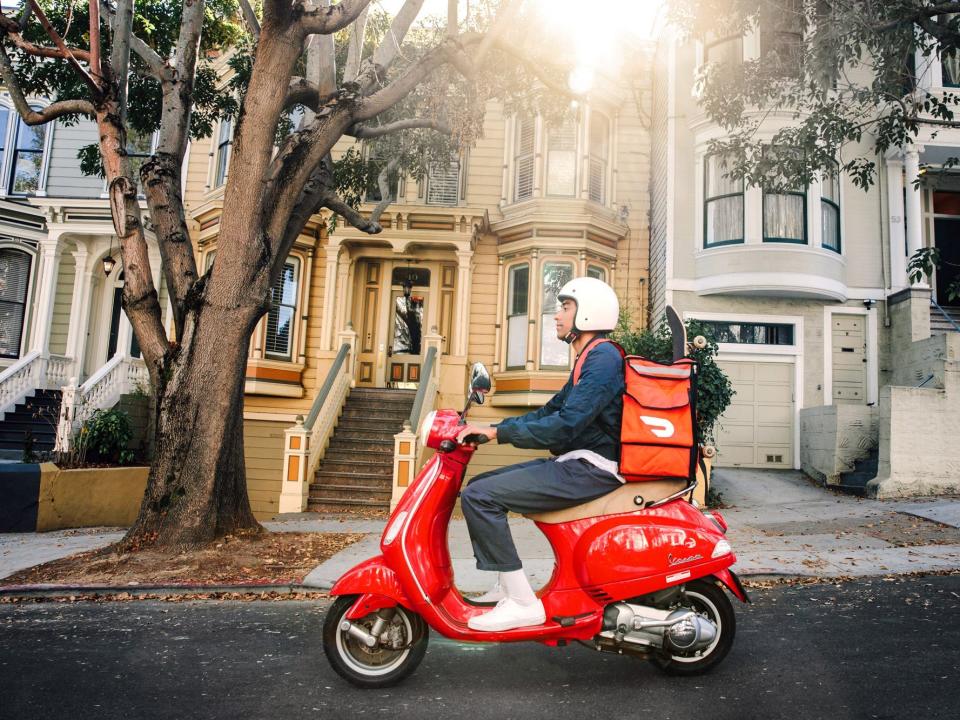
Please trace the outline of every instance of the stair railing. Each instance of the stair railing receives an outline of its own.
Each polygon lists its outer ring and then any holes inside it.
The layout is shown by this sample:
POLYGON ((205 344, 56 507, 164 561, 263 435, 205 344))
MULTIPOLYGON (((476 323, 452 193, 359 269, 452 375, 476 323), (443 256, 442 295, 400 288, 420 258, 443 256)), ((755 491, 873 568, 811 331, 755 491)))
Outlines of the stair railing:
POLYGON ((931 297, 931 306, 937 309, 940 313, 949 323, 955 331, 960 332, 960 324, 957 323, 952 316, 948 313, 931 297))
POLYGON ((40 351, 36 350, 31 352, 0 373, 0 414, 12 411, 17 403, 21 402, 25 397, 41 386, 43 375, 43 368, 44 360, 40 351))
POLYGON ((345 340, 341 345, 332 365, 306 417, 298 415, 294 425, 285 431, 284 460, 284 472, 278 509, 279 513, 300 512, 306 510, 309 492, 309 478, 313 477, 324 455, 353 382, 353 352, 356 340, 356 333, 349 329, 339 337, 345 340))
POLYGON ((149 385, 149 375, 145 362, 139 358, 132 358, 117 354, 94 373, 88 380, 78 387, 76 376, 70 379, 69 384, 63 387, 55 450, 65 452, 69 450, 75 433, 80 424, 97 410, 111 408, 119 401, 122 395, 130 393, 138 388, 149 385))
POLYGON ((440 379, 438 356, 441 350, 443 339, 434 328, 423 339, 426 349, 422 368, 421 379, 411 412, 401 431, 394 436, 394 459, 391 508, 395 506, 415 476, 420 448, 418 431, 425 417, 435 409, 440 379))

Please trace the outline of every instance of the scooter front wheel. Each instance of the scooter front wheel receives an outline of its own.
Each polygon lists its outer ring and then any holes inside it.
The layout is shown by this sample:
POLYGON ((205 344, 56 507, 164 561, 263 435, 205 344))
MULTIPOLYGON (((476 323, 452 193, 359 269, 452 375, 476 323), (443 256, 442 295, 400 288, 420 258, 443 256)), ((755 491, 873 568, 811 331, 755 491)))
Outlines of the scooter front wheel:
POLYGON ((389 619, 384 622, 382 616, 376 612, 352 621, 347 620, 346 615, 359 596, 338 596, 326 615, 323 628, 323 641, 324 651, 333 669, 342 677, 358 687, 370 689, 389 687, 402 681, 416 669, 424 657, 428 644, 429 628, 419 615, 398 605, 389 619), (372 647, 360 636, 358 630, 371 634, 375 630, 379 630, 376 644, 372 647), (351 633, 350 623, 354 626, 351 633))

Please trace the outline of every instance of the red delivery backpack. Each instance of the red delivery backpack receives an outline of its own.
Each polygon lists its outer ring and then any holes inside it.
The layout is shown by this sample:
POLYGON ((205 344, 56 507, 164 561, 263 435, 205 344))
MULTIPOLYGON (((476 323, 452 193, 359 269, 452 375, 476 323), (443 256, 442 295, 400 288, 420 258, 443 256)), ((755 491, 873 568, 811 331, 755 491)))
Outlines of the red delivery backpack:
POLYGON ((640 481, 681 478, 689 480, 695 476, 699 442, 695 420, 696 378, 696 362, 686 357, 671 363, 661 363, 639 356, 628 356, 618 344, 605 337, 590 344, 577 359, 573 374, 573 384, 578 384, 582 366, 591 350, 602 342, 612 343, 624 357, 625 392, 623 396, 623 412, 620 436, 620 474, 628 481, 640 481))

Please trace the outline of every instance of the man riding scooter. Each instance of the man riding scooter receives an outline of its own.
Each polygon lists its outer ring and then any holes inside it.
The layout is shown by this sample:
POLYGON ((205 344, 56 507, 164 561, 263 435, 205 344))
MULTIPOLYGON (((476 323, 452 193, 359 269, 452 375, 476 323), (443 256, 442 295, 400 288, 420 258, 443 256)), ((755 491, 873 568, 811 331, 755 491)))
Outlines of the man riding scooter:
POLYGON ((492 590, 479 598, 476 602, 497 602, 495 609, 470 619, 467 626, 477 631, 502 631, 545 623, 545 610, 525 575, 507 523, 507 512, 529 514, 572 507, 614 491, 624 482, 618 468, 620 430, 623 407, 624 377, 623 358, 616 344, 600 342, 615 327, 619 316, 619 302, 612 288, 598 279, 583 277, 566 283, 557 296, 561 304, 554 318, 558 338, 572 345, 579 359, 587 353, 561 390, 540 409, 489 427, 466 425, 457 437, 461 443, 469 435, 483 435, 492 440, 521 448, 550 450, 554 457, 517 464, 475 476, 461 493, 461 504, 479 569, 500 573, 492 590))

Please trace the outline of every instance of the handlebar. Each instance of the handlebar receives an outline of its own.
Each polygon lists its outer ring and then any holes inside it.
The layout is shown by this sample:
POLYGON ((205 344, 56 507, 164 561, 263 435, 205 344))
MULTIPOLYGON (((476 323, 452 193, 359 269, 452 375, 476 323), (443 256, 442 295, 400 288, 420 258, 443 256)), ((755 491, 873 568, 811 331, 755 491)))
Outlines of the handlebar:
MULTIPOLYGON (((476 445, 488 443, 489 439, 486 435, 474 434, 465 436, 463 444, 476 444, 476 445)), ((457 448, 458 444, 453 440, 443 440, 440 444, 440 450, 443 452, 451 452, 457 448)))

